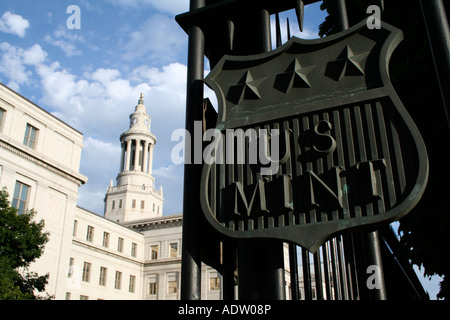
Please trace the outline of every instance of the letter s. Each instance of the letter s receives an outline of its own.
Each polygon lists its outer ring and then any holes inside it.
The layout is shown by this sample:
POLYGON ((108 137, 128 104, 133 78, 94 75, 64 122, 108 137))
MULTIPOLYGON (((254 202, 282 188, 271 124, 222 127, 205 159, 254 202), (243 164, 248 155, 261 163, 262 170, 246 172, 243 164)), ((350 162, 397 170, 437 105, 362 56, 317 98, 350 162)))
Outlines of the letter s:
POLYGON ((332 125, 329 121, 325 120, 321 120, 321 121, 317 123, 314 127, 313 140, 313 149, 320 153, 326 153, 328 154, 333 152, 336 148, 336 140, 329 134, 324 133, 332 129, 332 125))

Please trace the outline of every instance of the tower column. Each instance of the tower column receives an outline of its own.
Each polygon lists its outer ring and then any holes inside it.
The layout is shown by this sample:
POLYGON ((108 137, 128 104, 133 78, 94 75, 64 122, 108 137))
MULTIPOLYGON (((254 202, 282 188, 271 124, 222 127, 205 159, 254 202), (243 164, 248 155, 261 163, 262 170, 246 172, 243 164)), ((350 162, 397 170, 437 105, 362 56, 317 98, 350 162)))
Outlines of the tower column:
POLYGON ((143 163, 143 166, 142 171, 146 173, 148 173, 148 155, 149 143, 146 139, 144 142, 143 163))
POLYGON ((150 144, 149 153, 149 158, 148 173, 151 174, 152 174, 153 157, 153 151, 154 145, 152 144, 150 144))
POLYGON ((136 139, 135 142, 136 143, 135 148, 134 166, 134 170, 137 171, 138 171, 139 161, 139 156, 140 144, 141 140, 140 139, 136 139))
POLYGON ((120 168, 120 172, 122 172, 126 169, 124 168, 125 162, 125 152, 126 146, 125 148, 125 143, 123 140, 121 143, 121 157, 120 168))
POLYGON ((130 169, 131 150, 131 143, 132 143, 131 139, 126 141, 127 145, 126 164, 126 166, 124 171, 129 171, 130 169))

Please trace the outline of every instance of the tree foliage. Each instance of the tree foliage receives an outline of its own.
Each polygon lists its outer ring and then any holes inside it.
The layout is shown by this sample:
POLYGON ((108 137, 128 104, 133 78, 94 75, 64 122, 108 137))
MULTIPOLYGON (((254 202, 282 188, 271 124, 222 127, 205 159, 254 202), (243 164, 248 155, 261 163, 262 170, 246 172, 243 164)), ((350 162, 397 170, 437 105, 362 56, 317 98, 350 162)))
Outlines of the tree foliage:
MULTIPOLYGON (((440 93, 419 1, 402 1, 384 0, 385 9, 381 14, 381 20, 403 30, 404 40, 393 53, 390 65, 391 80, 400 98, 417 125, 425 141, 430 164, 429 181, 424 195, 414 210, 400 221, 399 232, 401 236, 402 254, 415 264, 423 268, 426 276, 438 275, 443 276, 439 298, 450 299, 450 261, 447 254, 450 243, 450 188, 446 185, 450 179, 450 171, 444 146, 448 141, 450 134, 440 93)), ((374 1, 364 0, 346 0, 350 26, 370 17, 366 12, 368 6, 374 4, 374 1)), ((328 14, 325 20, 320 26, 320 36, 330 35, 339 31, 335 18, 336 12, 334 0, 324 0, 321 6, 321 10, 327 10, 328 14)), ((447 3, 447 16, 450 8, 447 3)))
POLYGON ((48 279, 48 275, 41 276, 28 270, 30 264, 42 255, 45 245, 49 238, 49 234, 44 231, 44 221, 36 222, 33 220, 36 214, 35 210, 31 210, 19 216, 16 209, 10 205, 6 189, 0 190, 0 300, 28 300, 41 299, 35 292, 44 292, 48 279))

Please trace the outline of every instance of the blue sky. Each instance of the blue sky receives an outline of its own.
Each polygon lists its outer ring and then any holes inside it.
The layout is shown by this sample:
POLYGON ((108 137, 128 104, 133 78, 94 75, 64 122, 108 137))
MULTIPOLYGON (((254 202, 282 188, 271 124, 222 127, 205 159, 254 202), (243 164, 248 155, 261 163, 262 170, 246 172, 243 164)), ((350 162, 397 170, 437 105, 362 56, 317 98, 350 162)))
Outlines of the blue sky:
MULTIPOLYGON (((119 135, 128 129, 129 115, 133 112, 142 91, 147 111, 152 118, 151 130, 158 139, 155 149, 153 171, 158 189, 161 184, 164 190, 164 215, 182 212, 183 166, 172 163, 170 156, 172 148, 179 142, 170 141, 171 133, 175 130, 184 127, 186 83, 187 36, 174 20, 175 15, 188 10, 190 0, 0 0, 0 81, 61 119, 84 134, 84 143, 80 171, 89 178, 88 183, 80 188, 78 204, 102 215, 104 195, 111 179, 115 182, 119 170, 120 154, 119 135), (65 11, 72 5, 80 7, 81 29, 69 29, 66 21, 72 16, 65 11)), ((327 14, 316 4, 305 7, 304 33, 299 32, 293 11, 281 15, 282 24, 289 17, 291 28, 291 34, 303 38, 317 38, 318 26, 327 14)), ((436 278, 434 284, 427 289, 436 293, 436 278)), ((286 41, 286 31, 283 27, 283 41, 286 41)), ((272 39, 275 32, 272 24, 272 39)), ((213 99, 211 91, 206 92, 213 99)))

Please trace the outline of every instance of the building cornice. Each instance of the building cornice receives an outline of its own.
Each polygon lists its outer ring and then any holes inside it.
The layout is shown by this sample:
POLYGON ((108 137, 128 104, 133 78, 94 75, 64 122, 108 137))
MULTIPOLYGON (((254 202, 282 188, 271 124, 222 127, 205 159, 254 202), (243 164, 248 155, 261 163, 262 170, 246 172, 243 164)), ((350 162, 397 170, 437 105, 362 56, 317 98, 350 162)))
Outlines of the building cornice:
POLYGON ((82 247, 110 256, 116 258, 129 262, 133 263, 139 266, 143 266, 143 261, 138 259, 134 259, 129 257, 124 256, 106 249, 107 248, 102 248, 92 244, 76 239, 72 239, 72 243, 81 247, 82 247))
POLYGON ((145 260, 143 264, 145 269, 146 266, 147 267, 155 266, 170 265, 181 263, 181 257, 176 257, 178 258, 157 259, 153 260, 145 260))
POLYGON ((164 228, 165 227, 171 226, 175 227, 182 226, 182 214, 175 215, 170 215, 157 218, 148 219, 144 220, 139 220, 127 222, 122 224, 124 226, 141 231, 164 228))
POLYGON ((21 145, 10 139, 5 137, 4 135, 0 134, 0 147, 11 152, 16 155, 17 155, 58 175, 77 184, 79 187, 87 182, 88 178, 83 175, 68 168, 63 167, 60 165, 42 155, 41 155, 25 146, 21 145))

